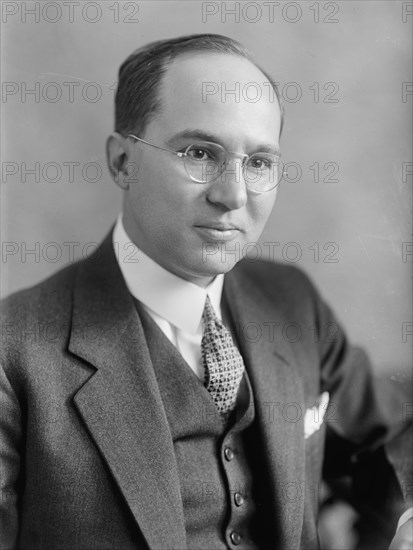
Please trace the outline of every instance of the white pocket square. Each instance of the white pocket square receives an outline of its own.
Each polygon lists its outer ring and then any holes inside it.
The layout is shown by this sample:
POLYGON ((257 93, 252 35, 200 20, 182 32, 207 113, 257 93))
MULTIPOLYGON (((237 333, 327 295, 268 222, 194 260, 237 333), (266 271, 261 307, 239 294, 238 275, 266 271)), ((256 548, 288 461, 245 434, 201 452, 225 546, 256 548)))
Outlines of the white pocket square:
POLYGON ((326 412, 328 406, 329 400, 329 392, 323 392, 316 401, 313 406, 307 409, 304 420, 304 424, 305 440, 312 435, 312 434, 320 429, 323 423, 324 416, 326 412))

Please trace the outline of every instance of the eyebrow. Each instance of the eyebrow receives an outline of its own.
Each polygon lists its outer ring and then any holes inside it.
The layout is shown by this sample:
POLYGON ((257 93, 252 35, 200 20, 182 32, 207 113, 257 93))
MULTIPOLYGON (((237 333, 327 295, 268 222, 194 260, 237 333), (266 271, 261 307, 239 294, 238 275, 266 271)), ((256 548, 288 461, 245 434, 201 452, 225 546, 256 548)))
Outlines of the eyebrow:
MULTIPOLYGON (((181 140, 192 139, 212 142, 217 143, 226 148, 222 141, 220 137, 212 133, 197 129, 186 129, 171 137, 166 143, 166 147, 172 147, 181 140)), ((265 152, 281 156, 279 148, 272 144, 261 144, 254 147, 254 152, 265 152)))

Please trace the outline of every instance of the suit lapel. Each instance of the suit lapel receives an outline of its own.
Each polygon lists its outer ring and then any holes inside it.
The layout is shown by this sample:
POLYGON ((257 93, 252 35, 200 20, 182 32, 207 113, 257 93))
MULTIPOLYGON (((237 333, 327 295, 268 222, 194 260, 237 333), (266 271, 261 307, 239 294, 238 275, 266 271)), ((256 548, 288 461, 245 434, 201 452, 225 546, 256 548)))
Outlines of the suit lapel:
POLYGON ((74 304, 69 351, 92 365, 96 370, 74 396, 73 401, 92 438, 102 455, 140 528, 149 548, 186 548, 185 528, 178 473, 170 431, 138 314, 124 282, 113 251, 110 234, 94 255, 80 266, 74 293, 74 304))
POLYGON ((267 461, 269 477, 273 490, 273 503, 276 524, 277 548, 289 549, 299 547, 304 511, 305 471, 304 456, 304 428, 303 419, 305 410, 302 385, 295 368, 291 350, 287 342, 281 337, 284 320, 279 316, 277 304, 269 301, 268 297, 259 286, 242 273, 241 269, 237 268, 226 277, 224 288, 224 295, 233 320, 246 367, 253 387, 257 420, 263 445, 263 451, 267 461))

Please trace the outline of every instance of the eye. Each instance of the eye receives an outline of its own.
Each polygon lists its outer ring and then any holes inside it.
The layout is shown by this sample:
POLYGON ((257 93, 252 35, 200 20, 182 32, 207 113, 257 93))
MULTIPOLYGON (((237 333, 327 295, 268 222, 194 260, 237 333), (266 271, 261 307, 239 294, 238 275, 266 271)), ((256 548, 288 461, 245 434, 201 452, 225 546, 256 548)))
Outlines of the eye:
POLYGON ((248 162, 248 166, 251 168, 258 170, 264 170, 270 169, 272 165, 272 161, 267 158, 261 157, 252 157, 248 162))
POLYGON ((199 149, 190 149, 187 153, 189 157, 193 158, 195 160, 207 160, 209 157, 208 153, 206 150, 197 148, 199 149))
POLYGON ((205 162, 208 161, 215 160, 216 156, 214 152, 204 146, 196 145, 190 146, 187 150, 187 156, 191 159, 195 161, 205 162))

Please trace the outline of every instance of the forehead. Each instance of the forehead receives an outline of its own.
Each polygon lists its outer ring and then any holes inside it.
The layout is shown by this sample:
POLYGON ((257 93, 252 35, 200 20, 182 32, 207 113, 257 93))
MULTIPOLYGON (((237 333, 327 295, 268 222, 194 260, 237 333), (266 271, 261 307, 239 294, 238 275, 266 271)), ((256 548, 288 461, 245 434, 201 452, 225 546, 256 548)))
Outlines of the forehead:
POLYGON ((188 128, 202 130, 222 137, 223 141, 235 142, 263 140, 277 144, 279 133, 281 116, 278 101, 271 84, 262 72, 249 60, 230 54, 198 52, 179 56, 167 70, 160 87, 161 110, 155 120, 155 126, 161 127, 168 136, 173 132, 178 133, 188 128))

